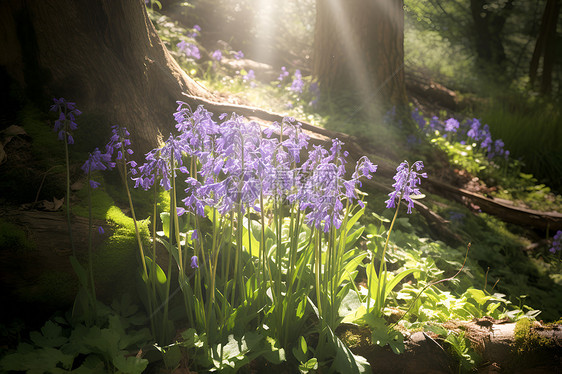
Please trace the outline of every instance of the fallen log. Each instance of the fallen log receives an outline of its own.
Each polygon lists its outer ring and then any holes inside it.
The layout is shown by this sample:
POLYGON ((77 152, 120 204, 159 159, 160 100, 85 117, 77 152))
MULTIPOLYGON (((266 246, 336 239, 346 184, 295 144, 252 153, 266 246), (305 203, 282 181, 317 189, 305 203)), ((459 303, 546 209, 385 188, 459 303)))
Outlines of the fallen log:
POLYGON ((543 212, 531 209, 516 206, 509 200, 487 197, 467 190, 462 188, 455 187, 432 178, 428 178, 428 182, 431 190, 437 193, 449 195, 457 200, 466 204, 471 202, 484 212, 495 216, 506 222, 529 228, 534 228, 544 230, 562 230, 562 213, 556 212, 543 212))
MULTIPOLYGON (((531 322, 526 319, 517 323, 507 323, 487 317, 470 321, 451 321, 441 325, 452 334, 461 335, 468 340, 467 345, 476 357, 475 367, 478 373, 558 373, 562 367, 562 330, 560 325, 544 326, 538 322, 531 322)), ((415 374, 430 373, 435 374, 459 372, 459 358, 450 344, 444 341, 444 337, 429 331, 421 331, 409 334, 406 331, 405 352, 401 354, 395 354, 387 347, 380 347, 372 344, 370 337, 371 333, 367 328, 354 325, 344 324, 337 329, 338 335, 346 341, 356 342, 351 348, 353 352, 366 358, 371 365, 373 373, 404 373, 415 374)))

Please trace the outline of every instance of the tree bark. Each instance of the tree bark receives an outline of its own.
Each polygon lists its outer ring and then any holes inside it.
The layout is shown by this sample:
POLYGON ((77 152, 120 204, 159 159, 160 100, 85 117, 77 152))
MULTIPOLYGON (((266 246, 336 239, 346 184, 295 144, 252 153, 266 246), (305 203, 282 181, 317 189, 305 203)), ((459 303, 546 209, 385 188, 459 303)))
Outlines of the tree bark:
POLYGON ((319 83, 322 95, 337 97, 351 97, 362 113, 375 114, 379 111, 388 109, 393 106, 400 107, 407 105, 404 75, 404 49, 403 42, 404 24, 403 1, 363 0, 318 0, 315 39, 313 73, 319 83))
MULTIPOLYGON (((143 0, 137 0, 75 0, 7 0, 0 3, 0 29, 3 36, 0 40, 0 70, 5 71, 13 86, 18 87, 26 96, 42 107, 50 104, 45 99, 63 97, 74 102, 86 114, 100 115, 107 134, 111 125, 118 124, 130 130, 135 148, 142 154, 156 145, 158 130, 165 134, 173 129, 173 114, 182 92, 192 93, 200 97, 211 97, 207 90, 188 77, 171 56, 159 38, 147 14, 143 0)), ((87 129, 81 129, 85 134, 94 129, 87 129)))
POLYGON ((502 31, 510 11, 513 9, 513 0, 508 0, 502 9, 498 10, 493 10, 488 6, 489 0, 470 0, 470 6, 474 27, 474 41, 479 62, 479 66, 486 69, 490 67, 494 69, 498 69, 506 62, 506 57, 501 36, 502 31))
POLYGON ((530 64, 529 76, 531 87, 533 87, 537 78, 541 56, 543 61, 542 73, 540 91, 543 94, 550 94, 552 87, 552 73, 555 61, 556 41, 556 31, 560 10, 560 0, 547 0, 540 27, 539 32, 530 64))

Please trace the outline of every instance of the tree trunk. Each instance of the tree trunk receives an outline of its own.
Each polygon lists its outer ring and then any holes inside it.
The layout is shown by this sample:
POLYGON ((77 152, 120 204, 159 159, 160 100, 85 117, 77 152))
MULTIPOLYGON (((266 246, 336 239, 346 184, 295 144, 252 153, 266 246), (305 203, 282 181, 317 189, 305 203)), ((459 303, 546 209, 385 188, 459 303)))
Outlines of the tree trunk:
POLYGON ((403 1, 363 0, 318 0, 315 38, 313 74, 318 80, 322 94, 334 97, 351 97, 357 108, 364 113, 371 115, 394 106, 403 108, 407 103, 404 75, 404 24, 403 1))
POLYGON ((488 71, 490 67, 493 69, 500 69, 506 60, 505 50, 504 49, 501 34, 509 13, 513 8, 513 0, 510 0, 505 3, 504 7, 499 10, 494 10, 489 5, 487 0, 471 0, 470 5, 474 27, 474 41, 480 68, 486 69, 488 71))
MULTIPOLYGON (((202 97, 210 97, 209 93, 185 74, 168 52, 158 36, 147 14, 143 0, 137 0, 25 0, 9 0, 0 2, 0 25, 2 37, 0 41, 0 68, 9 78, 11 86, 24 92, 26 97, 47 108, 49 104, 46 100, 55 97, 63 97, 74 102, 86 114, 101 116, 101 124, 108 135, 110 125, 118 124, 130 130, 135 147, 141 154, 156 145, 156 137, 159 130, 166 135, 173 127, 173 113, 183 91, 202 97)), ((78 128, 84 134, 89 134, 94 128, 78 128)))
POLYGON ((547 0, 534 50, 530 64, 529 76, 531 87, 534 86, 537 76, 541 57, 543 58, 543 64, 540 91, 543 94, 549 94, 552 89, 552 73, 555 61, 556 41, 556 32, 558 17, 560 10, 560 0, 547 0))

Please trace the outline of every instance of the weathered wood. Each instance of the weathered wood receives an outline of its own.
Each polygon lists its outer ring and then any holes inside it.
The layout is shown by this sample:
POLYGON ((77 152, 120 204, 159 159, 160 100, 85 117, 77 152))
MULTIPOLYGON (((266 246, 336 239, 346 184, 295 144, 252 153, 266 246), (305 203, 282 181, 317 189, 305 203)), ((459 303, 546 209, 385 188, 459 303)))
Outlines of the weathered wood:
POLYGON ((508 200, 488 197, 460 188, 456 187, 428 177, 428 182, 431 186, 431 190, 436 193, 448 195, 464 203, 471 202, 478 206, 484 212, 496 216, 504 221, 526 227, 535 228, 543 230, 562 230, 562 213, 558 212, 543 212, 531 209, 516 206, 508 200))
MULTIPOLYGON (((515 339, 515 323, 493 323, 483 326, 479 324, 479 320, 472 321, 452 321, 442 325, 455 333, 463 332, 465 337, 469 339, 471 348, 479 354, 482 358, 478 366, 478 373, 558 373, 562 367, 562 330, 560 325, 546 327, 537 322, 530 330, 538 344, 524 347, 515 339)), ((382 348, 371 344, 369 330, 355 325, 343 325, 338 328, 339 336, 346 336, 345 330, 351 332, 355 341, 361 342, 352 348, 354 353, 365 357, 370 363, 374 373, 405 373, 414 374, 431 373, 436 374, 458 372, 458 361, 451 353, 447 343, 435 334, 430 332, 417 332, 410 334, 406 334, 406 351, 399 355, 392 353, 388 347, 382 348)))

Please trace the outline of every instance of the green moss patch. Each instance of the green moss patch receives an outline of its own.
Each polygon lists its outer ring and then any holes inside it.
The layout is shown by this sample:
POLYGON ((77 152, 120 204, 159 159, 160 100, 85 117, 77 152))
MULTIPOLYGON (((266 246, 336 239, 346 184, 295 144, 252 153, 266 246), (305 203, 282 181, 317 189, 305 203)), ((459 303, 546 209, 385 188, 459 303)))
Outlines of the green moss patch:
POLYGON ((20 250, 30 250, 34 248, 34 243, 28 239, 27 235, 20 227, 8 222, 4 220, 0 220, 0 250, 11 250, 15 251, 20 250))

